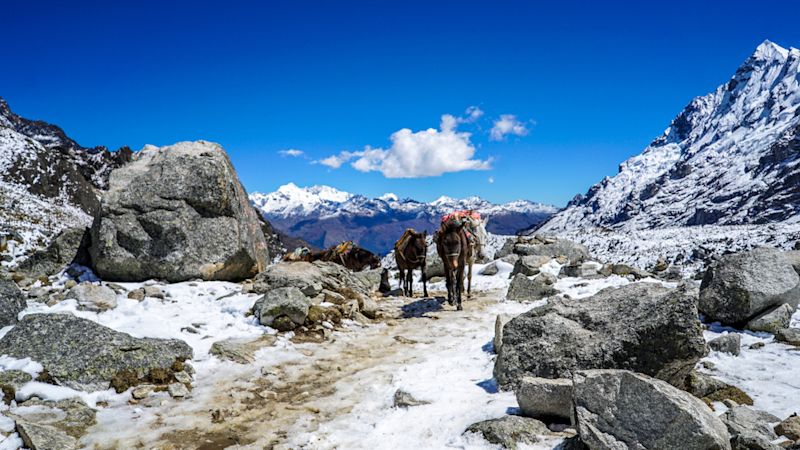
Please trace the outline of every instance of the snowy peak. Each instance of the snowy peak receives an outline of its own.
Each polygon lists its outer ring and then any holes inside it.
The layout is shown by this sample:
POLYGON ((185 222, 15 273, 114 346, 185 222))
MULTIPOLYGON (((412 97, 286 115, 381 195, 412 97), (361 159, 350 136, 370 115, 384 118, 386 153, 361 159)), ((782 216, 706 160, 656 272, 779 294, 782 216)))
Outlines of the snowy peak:
POLYGON ((655 139, 642 153, 623 162, 617 175, 602 180, 541 228, 546 231, 599 227, 642 229, 672 226, 711 224, 741 224, 793 220, 800 214, 800 195, 795 188, 800 176, 800 146, 797 139, 800 134, 800 51, 781 47, 765 40, 739 68, 731 79, 711 93, 694 99, 676 117, 662 135, 655 139))

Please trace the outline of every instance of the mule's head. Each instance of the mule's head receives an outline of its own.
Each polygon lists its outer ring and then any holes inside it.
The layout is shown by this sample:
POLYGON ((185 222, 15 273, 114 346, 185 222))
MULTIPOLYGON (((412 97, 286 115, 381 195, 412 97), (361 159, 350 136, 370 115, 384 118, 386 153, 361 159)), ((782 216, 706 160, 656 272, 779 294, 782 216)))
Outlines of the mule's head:
POLYGON ((486 230, 486 223, 488 222, 488 218, 478 219, 479 218, 468 217, 467 220, 469 231, 474 237, 477 248, 477 254, 478 258, 483 259, 484 257, 484 250, 486 246, 488 236, 488 232, 486 230))
POLYGON ((440 244, 444 254, 440 255, 445 263, 446 267, 453 268, 458 267, 460 258, 465 249, 463 248, 464 238, 464 224, 463 222, 448 228, 440 233, 440 244))

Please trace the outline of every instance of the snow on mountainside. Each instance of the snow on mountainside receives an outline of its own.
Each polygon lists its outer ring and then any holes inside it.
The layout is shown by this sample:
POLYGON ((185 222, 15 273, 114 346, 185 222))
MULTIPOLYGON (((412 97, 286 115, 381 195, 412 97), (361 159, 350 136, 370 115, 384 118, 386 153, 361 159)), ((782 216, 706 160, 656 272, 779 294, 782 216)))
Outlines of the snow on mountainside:
POLYGON ((553 206, 521 200, 501 205, 496 205, 478 197, 455 199, 443 196, 430 203, 419 202, 411 199, 400 199, 397 195, 388 193, 376 198, 370 198, 345 192, 326 186, 299 187, 290 183, 269 194, 251 193, 250 199, 263 215, 281 231, 301 238, 319 247, 327 247, 345 240, 354 240, 369 250, 380 253, 387 253, 405 228, 433 231, 438 224, 441 216, 455 210, 474 209, 490 219, 486 229, 495 234, 512 234, 545 220, 558 210, 553 206))
POLYGON ((621 231, 643 230, 677 226, 758 224, 779 222, 800 223, 800 71, 800 49, 786 49, 765 40, 744 63, 730 80, 710 94, 696 98, 672 121, 671 125, 640 154, 622 163, 618 174, 595 185, 583 196, 578 197, 541 227, 538 231, 560 233, 597 228, 621 231))

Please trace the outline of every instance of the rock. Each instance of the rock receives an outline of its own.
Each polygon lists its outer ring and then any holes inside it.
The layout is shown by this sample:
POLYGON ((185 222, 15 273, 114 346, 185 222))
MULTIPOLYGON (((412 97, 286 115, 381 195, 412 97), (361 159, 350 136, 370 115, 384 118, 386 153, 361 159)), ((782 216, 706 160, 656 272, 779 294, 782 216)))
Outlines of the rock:
POLYGON ((737 356, 740 354, 741 346, 741 336, 737 333, 726 333, 708 342, 709 348, 716 351, 727 353, 737 356))
POLYGON ((169 377, 174 371, 172 366, 192 357, 192 350, 185 342, 171 339, 136 338, 100 325, 94 322, 67 314, 31 314, 26 316, 0 340, 0 353, 17 358, 29 357, 43 366, 53 383, 79 390, 106 390, 112 383, 119 392, 154 377, 158 378, 169 377))
POLYGON ((256 338, 232 338, 214 342, 210 348, 209 353, 216 356, 221 359, 235 362, 241 364, 249 364, 255 362, 255 353, 262 348, 273 345, 276 340, 275 336, 266 334, 256 338))
POLYGON ((668 269, 668 264, 664 257, 659 257, 653 269, 656 272, 662 272, 668 269))
POLYGON ((743 404, 752 405, 753 401, 746 393, 735 387, 713 377, 693 370, 687 377, 685 385, 685 390, 695 396, 709 402, 720 401, 724 402, 728 401, 732 401, 738 404, 743 404))
POLYGON ((286 316, 297 326, 303 325, 307 317, 311 301, 297 287, 283 287, 274 289, 268 292, 256 301, 253 308, 254 314, 258 317, 260 324, 268 326, 272 326, 277 318, 281 316, 286 316))
POLYGON ((783 447, 773 444, 762 436, 746 433, 734 436, 731 440, 731 445, 733 450, 783 450, 783 447))
POLYGON ((640 279, 645 278, 653 276, 652 275, 640 269, 630 266, 623 264, 612 264, 611 267, 611 272, 616 275, 623 276, 633 275, 635 279, 640 279))
POLYGON ((569 423, 572 419, 573 411, 572 398, 573 384, 571 379, 554 379, 531 377, 523 377, 515 391, 517 400, 523 415, 548 421, 555 419, 565 420, 569 423))
POLYGON ((135 154, 132 162, 111 172, 108 191, 103 195, 100 210, 92 225, 90 252, 95 271, 104 280, 141 281, 153 278, 176 282, 199 278, 206 280, 239 280, 251 277, 266 268, 269 256, 258 218, 225 151, 217 144, 204 141, 178 143, 165 147, 147 146, 135 154))
POLYGON ((385 269, 378 268, 376 269, 365 270, 352 273, 355 277, 362 281, 362 282, 367 288, 369 292, 378 290, 381 281, 382 271, 385 269))
POLYGON ((499 353, 502 346, 503 334, 503 328, 514 316, 507 314, 498 314, 495 321, 495 332, 493 340, 493 346, 495 354, 499 353))
POLYGON ((800 346, 800 329, 796 328, 782 328, 784 329, 777 330, 775 334, 775 340, 781 342, 796 346, 800 346))
POLYGON ((748 322, 745 328, 754 331, 761 331, 774 334, 779 330, 788 327, 793 313, 796 309, 788 304, 783 304, 775 308, 766 311, 748 322))
POLYGON ((27 307, 27 302, 23 294, 17 286, 12 280, 0 279, 0 328, 7 326, 17 324, 19 313, 27 307))
POLYGON ((754 350, 760 349, 764 347, 766 343, 762 342, 756 342, 748 346, 749 349, 754 350))
POLYGON ((576 264, 589 258, 589 253, 586 247, 571 241, 565 240, 555 240, 554 242, 541 244, 531 243, 519 243, 514 246, 514 253, 518 254, 522 256, 527 255, 539 255, 548 256, 552 258, 556 258, 563 257, 571 263, 576 264))
POLYGON ((21 420, 16 420, 16 429, 27 449, 34 450, 75 450, 78 441, 74 438, 52 426, 46 425, 41 425, 21 420))
POLYGON ((359 308, 361 313, 365 316, 370 319, 377 319, 379 307, 376 301, 370 297, 365 296, 360 299, 359 304, 359 308))
POLYGON ((552 276, 548 274, 539 274, 532 280, 520 273, 515 275, 511 282, 507 293, 506 298, 510 300, 521 301, 533 301, 552 296, 559 292, 552 286, 552 276))
POLYGON ((189 391, 185 384, 181 383, 170 383, 167 388, 169 395, 174 398, 181 398, 185 397, 189 395, 189 391))
POLYGON ((379 284, 378 291, 383 294, 386 294, 392 290, 389 280, 389 270, 384 267, 381 271, 380 283, 379 284))
POLYGON ((796 414, 792 414, 791 416, 784 420, 774 427, 774 431, 777 435, 784 436, 791 440, 796 441, 800 441, 800 417, 796 414))
POLYGON ((191 376, 187 373, 184 371, 180 371, 173 374, 176 381, 180 383, 187 384, 191 384, 192 380, 191 376))
POLYGON ((737 326, 773 307, 786 303, 796 308, 800 297, 796 288, 800 282, 800 278, 785 255, 779 251, 769 248, 758 248, 751 251, 724 255, 706 270, 700 289, 699 311, 709 320, 737 326))
POLYGON ((72 398, 55 401, 43 400, 35 397, 17 405, 8 415, 14 419, 41 425, 50 425, 72 437, 78 439, 92 426, 96 423, 96 411, 78 398, 72 398))
POLYGON ((272 327, 278 331, 283 332, 291 331, 297 328, 297 324, 290 318, 287 316, 283 315, 276 318, 272 323, 272 327))
POLYGON ((503 345, 495 363, 494 374, 502 387, 513 387, 525 375, 548 378, 570 378, 576 370, 599 368, 620 368, 636 371, 662 379, 680 387, 696 363, 707 351, 691 290, 685 284, 673 289, 650 283, 634 283, 622 287, 604 289, 592 297, 578 300, 551 297, 546 305, 537 307, 511 320, 503 329, 503 345))
POLYGON ((49 243, 45 249, 37 250, 18 265, 17 271, 31 278, 54 275, 61 271, 65 267, 73 263, 88 266, 90 262, 88 251, 90 240, 89 230, 84 227, 66 228, 49 243))
POLYGON ((65 289, 70 289, 76 286, 77 284, 78 283, 74 280, 70 279, 71 280, 67 280, 64 285, 65 289))
POLYGON ((404 408, 423 405, 430 404, 430 401, 419 400, 415 398, 409 393, 400 389, 398 389, 394 394, 393 398, 393 402, 395 407, 400 407, 404 408))
POLYGON ((135 387, 132 391, 132 398, 139 400, 149 397, 155 390, 156 386, 151 384, 145 384, 135 387))
POLYGON ((434 277, 445 277, 445 271, 443 262, 437 253, 427 255, 426 263, 426 275, 429 280, 434 277))
POLYGON ((65 297, 67 299, 73 299, 77 301, 78 309, 96 312, 100 312, 115 308, 117 306, 116 293, 108 287, 100 285, 95 285, 89 282, 82 282, 68 291, 65 297))
MULTIPOLYGON (((347 300, 359 300, 370 295, 370 289, 349 270, 338 264, 329 262, 317 261, 313 263, 303 262, 281 263, 271 265, 254 279, 253 293, 266 293, 273 289, 283 287, 296 287, 305 295, 313 298, 327 290, 338 294, 347 300)), ((326 297, 326 301, 337 302, 331 299, 326 297)))
POLYGON ((516 262, 509 277, 513 277, 517 274, 521 274, 527 276, 537 275, 540 271, 540 267, 548 263, 552 258, 545 255, 527 255, 519 258, 516 262))
POLYGON ((140 301, 144 300, 145 296, 145 289, 143 288, 139 288, 132 290, 127 294, 127 298, 135 300, 140 301))
POLYGON ((601 276, 600 272, 603 267, 602 264, 593 261, 589 261, 576 264, 563 266, 560 271, 559 275, 566 277, 575 277, 592 278, 601 276))
POLYGON ((347 299, 342 295, 336 292, 331 291, 324 288, 321 292, 324 301, 338 305, 342 305, 347 303, 347 299))
POLYGON ((779 418, 766 412, 744 405, 740 405, 730 409, 719 417, 726 426, 732 438, 741 435, 750 436, 754 435, 759 436, 768 442, 778 438, 770 424, 771 423, 781 422, 779 418))
POLYGON ((790 251, 784 252, 784 254, 790 262, 797 273, 800 274, 800 247, 797 246, 800 245, 800 241, 798 241, 795 246, 794 250, 790 251))
POLYGON ((488 276, 493 276, 497 274, 499 270, 498 269, 496 261, 488 264, 478 272, 479 275, 488 276))
POLYGON ((405 294, 403 290, 404 289, 399 288, 388 291, 383 295, 386 297, 403 297, 405 294))
POLYGON ((161 288, 152 285, 148 285, 143 287, 145 297, 148 297, 160 299, 164 299, 165 295, 161 288))
POLYGON ((15 399, 17 390, 26 383, 32 380, 31 374, 18 370, 5 370, 0 372, 0 389, 3 395, 3 401, 8 404, 15 399))
POLYGON ((506 449, 516 449, 518 443, 525 444, 535 444, 540 440, 539 436, 552 434, 544 423, 535 419, 517 416, 508 415, 500 418, 483 421, 472 424, 464 431, 481 434, 489 443, 497 444, 506 449))
POLYGON ((507 256, 514 254, 513 251, 515 245, 517 241, 517 237, 507 238, 506 240, 500 249, 496 251, 493 257, 495 260, 504 258, 507 256))
POLYGON ((573 398, 578 431, 581 438, 590 448, 605 449, 681 449, 687 450, 730 449, 729 434, 724 425, 703 402, 689 394, 676 388, 665 382, 644 375, 622 370, 589 370, 577 372, 573 378, 574 386, 573 398))
POLYGON ((520 256, 512 253, 512 254, 504 256, 505 257, 500 258, 500 261, 502 261, 512 265, 512 266, 515 265, 520 258, 520 256))

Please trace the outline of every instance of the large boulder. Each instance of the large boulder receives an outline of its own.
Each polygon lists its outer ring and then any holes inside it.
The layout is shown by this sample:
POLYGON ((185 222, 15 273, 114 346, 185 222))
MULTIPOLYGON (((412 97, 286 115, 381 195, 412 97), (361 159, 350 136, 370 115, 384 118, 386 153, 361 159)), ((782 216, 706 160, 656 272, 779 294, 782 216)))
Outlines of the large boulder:
POLYGON ((261 324, 275 328, 284 328, 279 324, 284 323, 291 329, 297 326, 303 325, 308 315, 311 304, 311 300, 299 289, 295 287, 281 287, 269 291, 255 302, 253 311, 261 324), (277 322, 283 316, 291 320, 292 326, 287 322, 277 322))
POLYGON ((517 317, 503 327, 503 344, 495 363, 494 374, 502 387, 513 387, 526 375, 549 378, 570 378, 575 371, 589 369, 626 369, 654 376, 680 387, 696 362, 707 353, 701 325, 698 320, 695 300, 688 286, 682 285, 674 289, 651 283, 634 283, 622 287, 604 289, 592 297, 578 300, 551 297, 546 305, 537 307, 517 317))
POLYGON ((517 274, 522 274, 527 276, 536 275, 540 272, 540 267, 551 261, 551 257, 544 255, 526 255, 518 259, 515 264, 510 275, 512 277, 517 274))
POLYGON ((786 303, 796 308, 800 299, 800 278, 785 254, 772 248, 758 248, 750 251, 726 255, 722 257, 706 270, 700 289, 699 311, 709 320, 732 325, 742 325, 752 318, 773 307, 786 303))
POLYGON ((66 266, 72 263, 80 264, 85 266, 90 264, 88 249, 90 245, 90 231, 85 227, 73 227, 64 230, 50 242, 45 249, 38 250, 21 262, 17 268, 17 272, 31 278, 56 274, 66 266))
POLYGON ((774 334, 779 330, 789 326, 792 315, 797 308, 793 307, 788 304, 783 304, 775 308, 770 309, 752 319, 746 324, 745 328, 749 330, 766 332, 774 334))
POLYGON ((100 277, 111 280, 138 281, 155 278, 174 282, 200 278, 206 280, 236 280, 252 277, 265 268, 269 259, 266 243, 256 215, 226 153, 218 144, 203 141, 179 143, 165 147, 147 146, 135 155, 132 163, 112 171, 108 190, 103 197, 100 211, 92 226, 90 253, 95 270, 100 277))
POLYGON ((662 449, 713 450, 730 449, 729 435, 725 426, 715 414, 699 399, 662 381, 644 375, 622 370, 590 370, 577 372, 574 377, 574 390, 573 397, 578 431, 583 442, 593 449, 662 449))
POLYGON ((75 389, 92 391, 106 389, 118 378, 125 378, 130 386, 153 377, 169 378, 182 362, 192 358, 192 350, 184 341, 169 339, 135 338, 127 334, 113 330, 86 319, 79 318, 69 314, 32 314, 26 316, 0 340, 0 355, 4 354, 17 358, 29 358, 41 364, 52 382, 75 389))
POLYGON ((23 294, 17 286, 12 280, 0 279, 0 328, 7 326, 17 324, 19 313, 27 307, 27 303, 23 294))
POLYGON ((305 295, 312 298, 327 292, 331 292, 341 295, 344 299, 359 300, 369 296, 371 289, 371 284, 342 266, 331 262, 317 261, 313 263, 303 262, 281 263, 271 265, 254 279, 253 293, 266 293, 273 289, 284 287, 296 287, 305 295))

